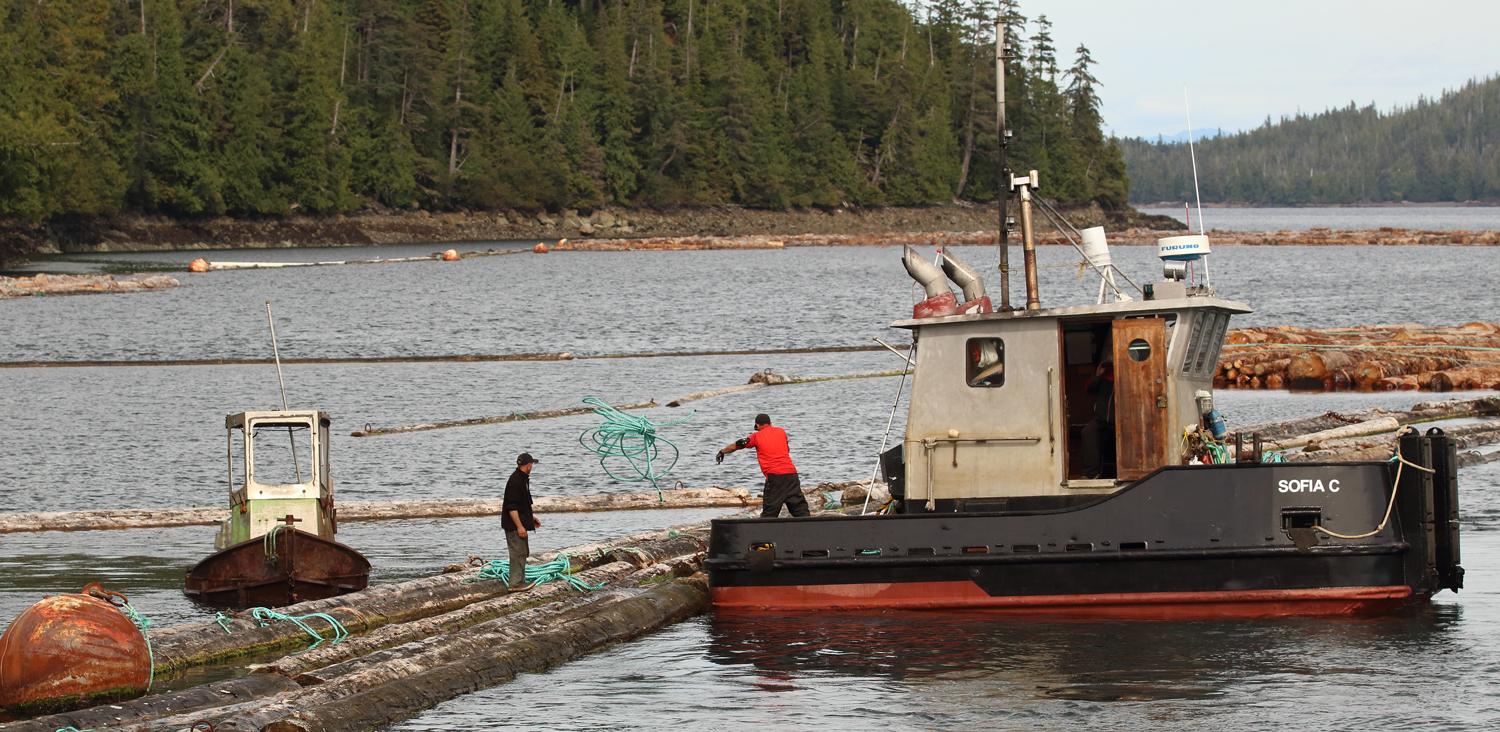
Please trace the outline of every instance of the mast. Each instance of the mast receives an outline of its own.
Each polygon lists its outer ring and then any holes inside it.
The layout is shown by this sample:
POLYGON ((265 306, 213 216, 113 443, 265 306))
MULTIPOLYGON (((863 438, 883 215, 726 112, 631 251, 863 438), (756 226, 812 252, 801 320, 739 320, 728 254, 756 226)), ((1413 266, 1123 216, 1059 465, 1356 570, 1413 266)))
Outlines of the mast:
POLYGON ((996 46, 996 109, 998 150, 996 178, 997 184, 999 269, 1001 277, 1001 311, 1011 311, 1009 285, 1008 246, 1008 228, 1007 224, 1008 200, 1011 179, 1007 165, 1006 154, 1010 136, 1005 123, 1005 81, 1004 64, 1006 56, 1004 16, 1002 11, 997 16, 995 24, 996 46))

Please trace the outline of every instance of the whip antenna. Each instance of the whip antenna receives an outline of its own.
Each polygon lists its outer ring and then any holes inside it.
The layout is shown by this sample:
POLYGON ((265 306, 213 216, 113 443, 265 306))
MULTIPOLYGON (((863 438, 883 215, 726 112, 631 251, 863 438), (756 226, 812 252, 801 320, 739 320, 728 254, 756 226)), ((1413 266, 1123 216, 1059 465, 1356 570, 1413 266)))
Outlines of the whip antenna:
POLYGON ((1184 83, 1184 99, 1188 128, 1188 141, 1192 163, 1195 194, 1198 212, 1200 234, 1205 234, 1201 209, 1201 194, 1199 190, 1199 183, 1191 121, 1191 116, 1186 83, 1184 83))
POLYGON ((284 382, 274 326, 274 320, 272 317, 270 300, 267 300, 266 305, 268 320, 270 325, 271 337, 273 348, 273 353, 277 369, 279 385, 283 402, 283 410, 289 410, 285 389, 284 382))
MULTIPOLYGON (((265 302, 270 327, 272 344, 278 375, 278 381, 283 402, 283 411, 289 410, 285 389, 274 326, 274 319, 271 312, 271 304, 269 300, 265 302)), ((297 454, 297 448, 293 428, 288 426, 288 433, 291 444, 291 452, 298 483, 302 482, 299 460, 297 454)), ((274 533, 269 536, 274 537, 274 533)))

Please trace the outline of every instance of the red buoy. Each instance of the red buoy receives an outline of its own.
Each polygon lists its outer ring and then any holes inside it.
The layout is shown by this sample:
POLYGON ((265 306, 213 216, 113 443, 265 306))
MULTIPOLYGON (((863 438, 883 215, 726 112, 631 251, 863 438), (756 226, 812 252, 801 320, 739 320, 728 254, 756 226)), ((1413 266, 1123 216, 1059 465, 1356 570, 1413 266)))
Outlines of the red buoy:
MULTIPOLYGON (((46 598, 21 612, 0 637, 0 707, 34 713, 73 708, 103 701, 136 697, 146 692, 152 677, 151 658, 144 633, 111 602, 88 594, 66 594, 46 598)), ((100 590, 99 595, 124 597, 100 590)), ((93 583, 84 590, 99 587, 93 583)))

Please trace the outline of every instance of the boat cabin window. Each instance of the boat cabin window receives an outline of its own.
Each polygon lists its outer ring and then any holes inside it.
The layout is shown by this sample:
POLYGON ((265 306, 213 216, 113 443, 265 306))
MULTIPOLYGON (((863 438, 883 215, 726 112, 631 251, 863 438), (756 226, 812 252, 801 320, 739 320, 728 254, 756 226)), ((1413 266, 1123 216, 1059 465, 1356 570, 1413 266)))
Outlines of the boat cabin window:
POLYGON ((1004 344, 1001 338, 969 338, 966 345, 966 383, 972 387, 997 387, 1004 385, 1004 344))
POLYGON ((255 425, 253 432, 251 477, 254 482, 263 485, 291 485, 304 483, 312 480, 312 462, 315 458, 312 450, 311 429, 307 424, 283 425, 255 425))

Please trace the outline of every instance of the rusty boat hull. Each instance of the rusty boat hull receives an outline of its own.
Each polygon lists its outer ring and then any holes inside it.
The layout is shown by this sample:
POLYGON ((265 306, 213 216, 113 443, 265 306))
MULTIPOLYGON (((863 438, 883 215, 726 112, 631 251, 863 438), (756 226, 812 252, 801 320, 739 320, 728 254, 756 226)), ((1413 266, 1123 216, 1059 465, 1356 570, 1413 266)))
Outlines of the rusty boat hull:
POLYGON ((260 537, 233 545, 207 557, 187 572, 184 592, 194 601, 215 607, 244 608, 257 606, 275 607, 336 596, 365 589, 368 583, 371 562, 353 548, 318 535, 284 527, 271 543, 260 537))

